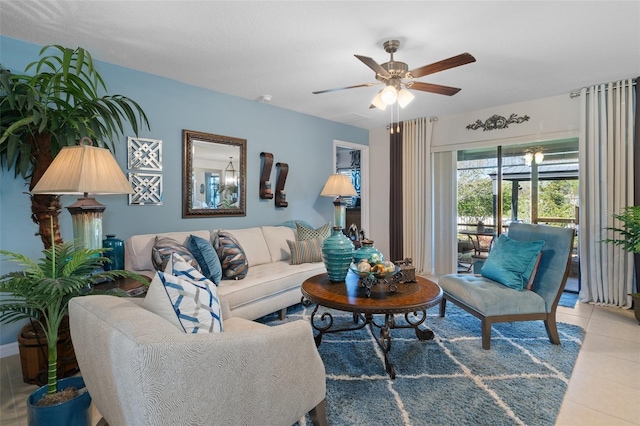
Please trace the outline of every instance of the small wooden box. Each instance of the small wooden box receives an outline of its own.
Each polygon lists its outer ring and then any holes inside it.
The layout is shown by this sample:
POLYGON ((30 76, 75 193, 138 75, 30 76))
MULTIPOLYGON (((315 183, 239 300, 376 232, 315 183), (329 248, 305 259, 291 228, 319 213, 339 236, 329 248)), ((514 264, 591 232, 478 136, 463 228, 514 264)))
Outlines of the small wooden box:
POLYGON ((394 262, 399 268, 400 266, 403 276, 401 282, 416 282, 415 270, 415 266, 412 265, 412 258, 406 258, 405 259, 394 262))

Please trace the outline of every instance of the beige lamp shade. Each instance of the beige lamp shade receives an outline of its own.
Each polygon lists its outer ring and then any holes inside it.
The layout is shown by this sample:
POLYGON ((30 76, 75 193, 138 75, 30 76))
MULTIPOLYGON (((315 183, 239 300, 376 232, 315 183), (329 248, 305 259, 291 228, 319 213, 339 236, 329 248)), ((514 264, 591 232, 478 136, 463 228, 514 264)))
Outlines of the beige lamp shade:
POLYGON ((134 192, 123 172, 108 149, 87 145, 64 147, 54 159, 52 163, 30 193, 35 194, 81 195, 86 194, 102 195, 111 194, 130 194, 134 192))
POLYGON ((347 196, 356 196, 358 195, 355 189, 350 180, 346 175, 338 174, 332 174, 328 179, 320 195, 323 196, 330 196, 334 197, 347 196))

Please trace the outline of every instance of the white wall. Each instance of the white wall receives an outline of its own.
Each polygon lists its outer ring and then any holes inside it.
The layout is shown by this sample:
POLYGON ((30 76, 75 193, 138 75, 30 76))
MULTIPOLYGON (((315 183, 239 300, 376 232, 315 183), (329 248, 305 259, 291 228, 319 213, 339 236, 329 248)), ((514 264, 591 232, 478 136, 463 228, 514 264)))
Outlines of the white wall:
POLYGON ((570 98, 569 93, 557 96, 530 101, 506 105, 444 117, 438 117, 438 121, 434 125, 432 151, 449 151, 473 147, 505 145, 524 142, 560 139, 568 137, 577 136, 579 125, 579 98, 570 98), (515 114, 519 117, 527 115, 529 120, 519 124, 511 124, 505 129, 498 129, 487 131, 482 129, 472 130, 465 128, 470 124, 474 123, 478 119, 483 122, 495 114, 508 118, 511 114, 515 114))
POLYGON ((369 189, 370 199, 370 229, 365 229, 367 238, 374 240, 374 246, 384 254, 389 254, 389 193, 390 189, 389 178, 390 174, 389 163, 390 148, 389 141, 389 131, 384 127, 374 129, 370 130, 369 135, 370 165, 370 185, 369 189))

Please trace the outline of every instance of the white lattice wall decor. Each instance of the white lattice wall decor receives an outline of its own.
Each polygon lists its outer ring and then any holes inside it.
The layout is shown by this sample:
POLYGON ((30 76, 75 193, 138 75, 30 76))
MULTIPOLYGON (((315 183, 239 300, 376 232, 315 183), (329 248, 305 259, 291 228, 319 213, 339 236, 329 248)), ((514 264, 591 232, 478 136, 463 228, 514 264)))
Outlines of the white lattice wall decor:
POLYGON ((160 140, 128 137, 127 143, 128 151, 128 169, 143 170, 162 171, 162 141, 160 140))
POLYGON ((162 183, 162 174, 140 173, 129 173, 129 180, 135 193, 133 194, 129 194, 129 205, 162 205, 162 194, 163 190, 162 183))

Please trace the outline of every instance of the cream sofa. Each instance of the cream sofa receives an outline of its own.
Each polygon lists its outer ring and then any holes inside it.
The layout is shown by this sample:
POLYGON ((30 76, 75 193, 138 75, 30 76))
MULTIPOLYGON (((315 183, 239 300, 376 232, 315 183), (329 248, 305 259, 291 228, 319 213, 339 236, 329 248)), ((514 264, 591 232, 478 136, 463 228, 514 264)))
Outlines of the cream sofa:
POLYGON ((326 389, 325 369, 314 342, 309 321, 299 320, 276 326, 269 326, 233 316, 222 302, 223 333, 186 334, 166 320, 141 306, 142 299, 120 298, 104 295, 74 297, 69 304, 70 330, 78 363, 86 385, 99 412, 111 426, 148 425, 292 425, 308 412, 314 425, 327 425, 324 400, 326 389))
MULTIPOLYGON (((252 320, 279 310, 282 318, 286 313, 286 308, 300 302, 301 298, 300 286, 304 280, 314 275, 326 272, 323 262, 289 265, 290 252, 287 240, 296 241, 296 230, 285 226, 262 226, 232 230, 223 230, 230 233, 238 240, 246 255, 249 266, 248 275, 242 280, 221 280, 217 290, 219 298, 227 303, 233 316, 252 320)), ((137 235, 125 240, 125 269, 151 277, 156 273, 152 261, 152 249, 156 236, 172 238, 185 245, 189 235, 195 235, 212 241, 212 234, 218 231, 201 230, 195 231, 137 235)))

